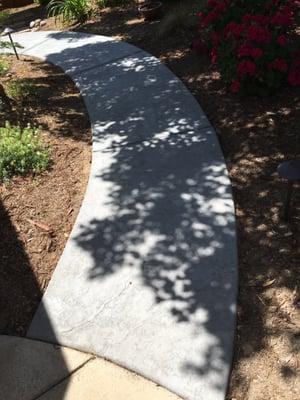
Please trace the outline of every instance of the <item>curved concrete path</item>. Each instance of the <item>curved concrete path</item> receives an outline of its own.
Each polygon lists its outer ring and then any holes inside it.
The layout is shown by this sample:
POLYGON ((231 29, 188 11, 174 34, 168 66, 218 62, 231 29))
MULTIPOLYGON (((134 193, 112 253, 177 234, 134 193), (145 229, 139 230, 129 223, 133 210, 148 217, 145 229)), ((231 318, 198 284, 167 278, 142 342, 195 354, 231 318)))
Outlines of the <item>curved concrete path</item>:
POLYGON ((0 336, 0 377, 1 399, 10 400, 119 400, 181 400, 175 395, 136 374, 98 357, 71 349, 59 346, 22 338, 6 336, 0 336))
POLYGON ((216 134, 195 99, 181 82, 155 58, 134 46, 105 37, 79 33, 57 32, 40 32, 15 35, 15 40, 24 46, 23 54, 39 57, 63 68, 72 78, 82 93, 91 121, 93 132, 93 158, 90 177, 85 197, 75 225, 52 279, 28 333, 29 337, 61 344, 105 357, 156 382, 188 400, 224 400, 231 363, 237 288, 237 263, 234 209, 228 176, 216 134))

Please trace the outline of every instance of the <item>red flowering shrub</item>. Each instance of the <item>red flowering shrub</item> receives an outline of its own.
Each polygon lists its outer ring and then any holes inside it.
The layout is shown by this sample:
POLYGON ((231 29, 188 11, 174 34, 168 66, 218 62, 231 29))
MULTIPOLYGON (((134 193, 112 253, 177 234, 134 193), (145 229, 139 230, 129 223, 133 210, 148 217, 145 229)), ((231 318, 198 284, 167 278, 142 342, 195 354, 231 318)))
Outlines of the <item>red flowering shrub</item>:
POLYGON ((242 91, 248 93, 263 94, 273 92, 285 83, 295 86, 300 85, 300 63, 299 40, 295 32, 297 24, 297 19, 300 0, 208 0, 205 8, 198 14, 199 22, 199 35, 193 47, 201 53, 206 53, 210 55, 212 63, 217 65, 223 78, 234 94, 242 91))

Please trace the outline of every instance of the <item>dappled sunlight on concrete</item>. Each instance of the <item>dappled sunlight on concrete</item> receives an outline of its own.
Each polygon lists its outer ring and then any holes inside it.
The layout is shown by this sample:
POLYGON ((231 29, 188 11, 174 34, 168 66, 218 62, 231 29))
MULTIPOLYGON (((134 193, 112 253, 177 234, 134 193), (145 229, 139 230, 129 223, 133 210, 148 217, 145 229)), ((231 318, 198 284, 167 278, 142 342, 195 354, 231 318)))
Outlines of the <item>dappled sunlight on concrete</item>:
POLYGON ((214 131, 200 107, 183 84, 155 58, 132 46, 105 38, 86 35, 49 32, 47 41, 31 49, 29 53, 41 57, 62 67, 72 78, 82 93, 91 121, 93 132, 93 159, 89 183, 82 207, 70 238, 31 327, 29 335, 98 354, 139 373, 166 387, 187 399, 224 399, 231 362, 234 330, 237 283, 237 264, 234 211, 229 181, 221 150, 214 131), (46 328, 50 320, 53 332, 46 328))

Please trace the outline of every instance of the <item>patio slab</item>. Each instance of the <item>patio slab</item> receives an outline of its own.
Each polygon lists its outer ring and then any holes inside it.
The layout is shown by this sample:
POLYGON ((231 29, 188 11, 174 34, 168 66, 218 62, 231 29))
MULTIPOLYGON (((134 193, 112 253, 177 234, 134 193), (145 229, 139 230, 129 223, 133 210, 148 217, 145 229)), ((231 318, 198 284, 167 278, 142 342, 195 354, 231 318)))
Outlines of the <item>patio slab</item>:
POLYGON ((99 400, 180 400, 180 398, 152 382, 134 373, 93 355, 84 353, 68 348, 18 337, 0 336, 0 388, 1 399, 12 400, 99 400))
POLYGON ((63 382, 39 398, 39 400, 101 400, 180 400, 180 398, 161 387, 131 372, 117 366, 103 359, 97 358, 92 360, 81 369, 76 372, 69 377, 66 382, 63 382))
POLYGON ((72 33, 72 39, 52 32, 47 38, 42 33, 40 45, 32 47, 31 34, 16 37, 24 46, 24 52, 58 64, 72 77, 82 94, 89 113, 93 131, 93 158, 89 182, 82 206, 68 242, 28 333, 29 337, 50 341, 102 356, 144 376, 188 400, 224 400, 231 363, 236 311, 237 279, 237 259, 234 208, 227 171, 217 136, 199 105, 181 82, 155 58, 137 48, 114 41, 111 54, 103 37, 91 37, 94 53, 90 51, 89 40, 86 35, 72 33), (100 64, 92 56, 107 52, 107 61, 100 64))
POLYGON ((63 348, 56 345, 44 343, 23 338, 7 336, 0 336, 0 388, 1 399, 10 400, 31 400, 35 399, 50 388, 61 382, 73 372, 81 367, 95 356, 79 352, 75 350, 63 348))

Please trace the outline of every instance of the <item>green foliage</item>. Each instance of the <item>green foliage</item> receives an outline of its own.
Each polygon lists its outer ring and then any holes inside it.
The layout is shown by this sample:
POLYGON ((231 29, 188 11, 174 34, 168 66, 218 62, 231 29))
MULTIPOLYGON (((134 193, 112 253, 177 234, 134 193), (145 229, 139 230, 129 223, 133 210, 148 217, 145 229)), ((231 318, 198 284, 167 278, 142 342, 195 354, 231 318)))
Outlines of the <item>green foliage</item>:
MULTIPOLYGON (((1 10, 0 13, 0 27, 4 25, 6 22, 9 16, 9 13, 7 11, 3 10, 1 10)), ((0 4, 1 6, 1 2, 0 4)))
MULTIPOLYGON (((12 43, 9 41, 0 41, 0 49, 13 49, 12 43)), ((23 48, 19 43, 15 42, 14 43, 15 47, 18 48, 23 48)))
POLYGON ((26 79, 17 79, 15 80, 9 81, 6 86, 6 92, 9 97, 20 100, 24 99, 29 96, 33 96, 38 88, 33 83, 26 79))
POLYGON ((198 37, 193 44, 193 48, 200 54, 209 54, 212 62, 220 71, 223 79, 233 93, 241 93, 253 95, 269 95, 275 93, 282 85, 300 86, 300 59, 299 44, 296 33, 299 19, 298 12, 299 0, 207 0, 206 5, 198 15, 198 37))
POLYGON ((66 24, 75 23, 84 23, 89 19, 92 14, 92 8, 91 4, 89 0, 50 0, 50 1, 47 7, 48 11, 48 16, 50 17, 54 16, 61 19, 63 23, 68 23, 66 24))
POLYGON ((43 5, 47 5, 49 2, 49 0, 34 0, 34 3, 39 4, 43 6, 43 5))
POLYGON ((9 62, 4 56, 0 56, 0 76, 6 75, 5 74, 9 72, 10 67, 10 63, 9 62))
POLYGON ((135 0, 97 0, 97 5, 99 8, 114 7, 122 7, 128 5, 126 4, 131 4, 135 3, 135 0))
POLYGON ((30 172, 37 173, 46 169, 49 164, 49 152, 41 142, 39 137, 38 130, 30 127, 23 129, 17 126, 12 126, 7 122, 5 126, 0 128, 0 181, 7 179, 14 175, 24 175, 30 172))

